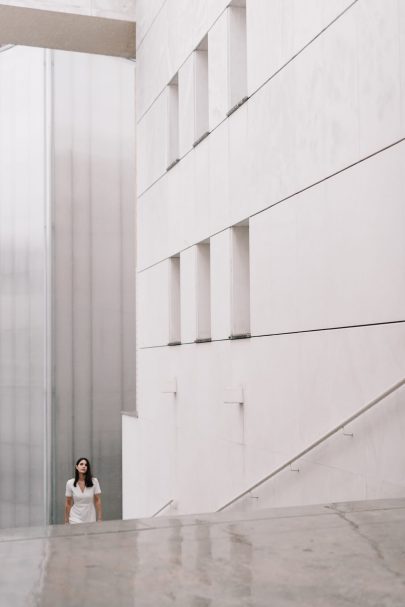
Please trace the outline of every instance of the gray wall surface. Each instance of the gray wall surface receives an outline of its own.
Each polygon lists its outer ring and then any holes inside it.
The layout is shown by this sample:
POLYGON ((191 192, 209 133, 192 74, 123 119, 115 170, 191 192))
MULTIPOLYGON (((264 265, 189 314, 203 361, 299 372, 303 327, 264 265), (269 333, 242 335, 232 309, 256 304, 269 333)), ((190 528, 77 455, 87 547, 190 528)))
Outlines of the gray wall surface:
POLYGON ((104 518, 121 518, 121 410, 135 410, 135 182, 134 63, 125 60, 62 52, 53 52, 54 87, 53 91, 54 181, 53 315, 53 381, 54 385, 53 446, 53 522, 63 521, 65 481, 73 476, 74 461, 81 456, 89 457, 102 488, 104 518))
POLYGON ((48 293, 47 270, 48 262, 46 136, 45 51, 40 49, 12 48, 0 53, 0 346, 0 527, 8 527, 45 524, 47 514, 46 428, 47 416, 47 340, 49 325, 47 310, 48 293))
POLYGON ((73 463, 80 456, 89 457, 103 489, 105 518, 121 518, 121 410, 135 410, 135 184, 134 63, 124 60, 14 46, 0 53, 0 482, 0 527, 36 525, 63 521, 65 483, 73 474, 73 463))

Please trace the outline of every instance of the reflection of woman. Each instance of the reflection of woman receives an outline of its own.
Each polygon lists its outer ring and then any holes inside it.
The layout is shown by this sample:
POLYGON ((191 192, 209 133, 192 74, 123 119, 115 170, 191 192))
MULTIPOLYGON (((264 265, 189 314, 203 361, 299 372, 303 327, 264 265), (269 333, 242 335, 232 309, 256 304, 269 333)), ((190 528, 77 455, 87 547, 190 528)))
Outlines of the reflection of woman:
POLYGON ((75 468, 75 478, 67 481, 66 487, 65 522, 70 524, 94 522, 102 520, 101 498, 100 497, 101 492, 98 480, 92 476, 90 463, 87 458, 79 458, 76 463, 75 468))

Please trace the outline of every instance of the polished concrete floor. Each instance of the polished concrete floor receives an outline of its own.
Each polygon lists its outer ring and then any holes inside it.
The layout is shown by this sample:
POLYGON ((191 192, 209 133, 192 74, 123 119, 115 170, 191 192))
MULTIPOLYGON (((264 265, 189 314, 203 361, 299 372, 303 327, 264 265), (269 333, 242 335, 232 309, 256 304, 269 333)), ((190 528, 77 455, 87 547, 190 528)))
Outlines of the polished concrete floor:
POLYGON ((281 607, 293 605, 303 607, 405 607, 405 499, 396 499, 280 509, 258 510, 249 514, 229 513, 98 523, 84 525, 10 530, 0 530, 0 607, 164 607, 168 606, 195 607, 281 607))

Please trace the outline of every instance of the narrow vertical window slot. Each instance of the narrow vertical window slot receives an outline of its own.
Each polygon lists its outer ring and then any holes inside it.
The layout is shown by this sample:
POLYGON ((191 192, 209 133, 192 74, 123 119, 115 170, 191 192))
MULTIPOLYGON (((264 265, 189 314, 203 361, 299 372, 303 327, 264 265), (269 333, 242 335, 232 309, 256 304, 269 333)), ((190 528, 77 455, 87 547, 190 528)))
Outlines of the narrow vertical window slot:
POLYGON ((211 299, 210 284, 211 286, 210 271, 210 245, 208 241, 197 245, 196 250, 196 286, 197 330, 196 341, 209 341, 211 337, 211 307, 210 303, 211 299))
POLYGON ((167 88, 167 167, 168 170, 178 162, 179 158, 179 105, 178 82, 178 76, 176 75, 169 84, 167 88))
POLYGON ((195 105, 194 112, 194 147, 208 134, 209 130, 208 81, 208 36, 206 36, 194 52, 194 80, 195 92, 194 101, 195 105))
POLYGON ((246 29, 246 4, 244 0, 234 0, 228 8, 228 109, 228 116, 243 103, 247 98, 247 45, 246 40, 247 36, 246 29))
POLYGON ((169 259, 169 345, 176 345, 181 343, 180 330, 181 332, 180 323, 181 318, 180 315, 180 256, 174 256, 169 259))
POLYGON ((232 227, 231 230, 231 333, 230 337, 235 338, 246 337, 250 336, 250 271, 249 238, 249 222, 232 227))

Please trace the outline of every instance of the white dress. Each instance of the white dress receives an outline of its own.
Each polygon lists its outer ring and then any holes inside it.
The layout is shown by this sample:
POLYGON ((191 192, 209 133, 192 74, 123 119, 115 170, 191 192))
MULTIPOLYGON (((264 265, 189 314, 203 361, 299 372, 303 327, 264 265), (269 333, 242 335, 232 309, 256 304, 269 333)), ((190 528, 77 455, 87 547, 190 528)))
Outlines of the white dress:
POLYGON ((78 484, 74 487, 74 478, 67 480, 65 497, 73 497, 73 505, 70 511, 69 520, 70 524, 96 522, 96 512, 94 502, 94 496, 101 493, 100 485, 97 479, 93 477, 93 487, 85 487, 84 491, 81 490, 78 484))

